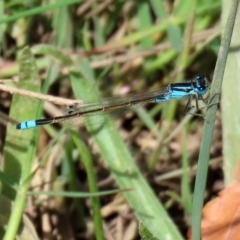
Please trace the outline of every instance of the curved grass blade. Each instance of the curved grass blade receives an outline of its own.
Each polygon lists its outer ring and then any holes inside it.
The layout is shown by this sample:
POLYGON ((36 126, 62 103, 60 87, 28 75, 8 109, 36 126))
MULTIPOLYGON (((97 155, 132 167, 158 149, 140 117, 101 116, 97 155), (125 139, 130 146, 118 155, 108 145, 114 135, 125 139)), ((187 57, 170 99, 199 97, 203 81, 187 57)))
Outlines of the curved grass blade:
MULTIPOLYGON (((131 187, 132 191, 123 193, 139 221, 142 221, 152 234, 159 237, 161 239, 183 239, 163 207, 147 183, 134 162, 126 146, 120 137, 118 132, 112 122, 108 121, 102 128, 97 128, 93 126, 89 127, 88 128, 99 148, 102 156, 119 186, 124 189, 131 187)), ((82 78, 77 74, 72 73, 71 76, 72 87, 77 98, 83 98, 89 101, 98 99, 97 93, 93 90, 94 80, 95 80, 94 75, 87 61, 78 63, 84 78, 82 78)))

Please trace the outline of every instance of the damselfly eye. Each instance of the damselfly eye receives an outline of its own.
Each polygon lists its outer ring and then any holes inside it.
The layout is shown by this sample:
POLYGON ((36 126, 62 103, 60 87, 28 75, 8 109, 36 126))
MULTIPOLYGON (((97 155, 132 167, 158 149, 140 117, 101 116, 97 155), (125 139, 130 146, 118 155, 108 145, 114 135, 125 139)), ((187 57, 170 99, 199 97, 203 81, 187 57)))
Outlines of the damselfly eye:
POLYGON ((196 74, 196 80, 199 82, 205 82, 206 76, 202 74, 198 74, 197 76, 196 74))

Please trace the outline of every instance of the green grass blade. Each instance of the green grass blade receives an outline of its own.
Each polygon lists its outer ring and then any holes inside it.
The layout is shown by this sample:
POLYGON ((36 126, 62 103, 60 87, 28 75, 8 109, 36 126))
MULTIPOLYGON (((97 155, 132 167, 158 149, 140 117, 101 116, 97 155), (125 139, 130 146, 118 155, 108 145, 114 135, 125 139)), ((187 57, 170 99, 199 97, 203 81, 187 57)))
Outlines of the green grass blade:
MULTIPOLYGON (((83 141, 79 138, 79 134, 75 131, 71 131, 71 135, 74 142, 77 147, 78 150, 87 173, 89 189, 90 189, 90 194, 93 194, 98 191, 96 177, 94 171, 94 166, 91 155, 88 149, 83 141)), ((99 240, 104 239, 104 235, 103 231, 102 220, 100 210, 100 201, 98 197, 91 197, 92 206, 93 210, 93 215, 95 231, 96 239, 99 240)))
POLYGON ((78 3, 82 0, 69 0, 67 1, 56 1, 56 3, 44 5, 39 7, 36 7, 32 9, 24 11, 21 11, 12 15, 8 16, 7 16, 0 18, 0 24, 3 23, 10 22, 16 20, 20 18, 27 17, 33 15, 40 14, 38 13, 43 13, 47 11, 52 10, 65 6, 76 3, 78 3))
POLYGON ((53 191, 28 191, 28 195, 40 195, 55 196, 61 196, 73 198, 81 198, 96 197, 108 195, 113 194, 115 194, 122 191, 118 189, 114 190, 112 190, 97 192, 92 193, 90 192, 77 192, 53 191))
POLYGON ((206 122, 205 120, 203 135, 200 148, 200 152, 198 162, 198 168, 196 180, 195 185, 195 191, 193 201, 193 211, 192 230, 192 234, 194 240, 200 240, 201 238, 200 229, 202 205, 203 207, 204 192, 206 184, 207 172, 211 146, 214 127, 214 124, 217 108, 216 102, 217 104, 219 102, 222 83, 225 68, 228 54, 229 47, 237 12, 238 6, 238 0, 233 0, 231 6, 228 17, 228 20, 223 33, 222 40, 217 61, 215 70, 214 72, 213 81, 210 94, 210 103, 215 105, 211 106, 208 110, 206 116, 206 122))
POLYGON ((73 65, 73 63, 70 57, 61 51, 61 50, 54 46, 43 44, 40 44, 33 46, 31 49, 34 54, 42 54, 47 56, 51 56, 52 57, 59 62, 64 66, 68 66, 69 67, 73 65))
POLYGON ((141 223, 139 225, 139 233, 141 237, 141 240, 158 240, 158 238, 154 237, 148 229, 141 223))
MULTIPOLYGON (((226 184, 230 183, 234 177, 233 173, 235 168, 236 168, 236 164, 239 160, 239 149, 240 135, 239 131, 238 126, 240 122, 240 113, 239 109, 240 95, 239 88, 240 90, 240 63, 239 65, 240 54, 239 47, 240 43, 239 39, 240 17, 240 11, 238 10, 237 17, 238 21, 236 21, 232 38, 231 43, 231 49, 228 56, 228 59, 225 71, 223 84, 221 101, 222 113, 223 135, 223 150, 224 158, 223 156, 224 164, 223 170, 224 172, 224 179, 226 184)), ((223 16, 222 21, 224 25, 227 19, 227 11, 231 2, 229 1, 223 1, 223 16)))
MULTIPOLYGON (((182 239, 178 231, 161 204, 143 177, 136 165, 113 123, 108 122, 101 126, 92 126, 88 128, 98 146, 102 156, 108 167, 121 189, 129 188, 133 190, 124 193, 127 200, 133 210, 139 221, 142 221, 152 234, 159 237, 161 239, 182 239)), ((72 73, 71 76, 72 87, 77 98, 80 98, 89 101, 95 100, 99 97, 94 90, 94 75, 87 62, 82 62, 78 65, 84 77, 84 79, 78 75, 72 73)))
MULTIPOLYGON (((141 2, 138 6, 138 16, 139 26, 139 30, 142 31, 149 29, 153 24, 151 21, 151 16, 149 7, 149 3, 147 1, 145 2, 141 2)), ((148 37, 141 40, 139 45, 144 49, 147 49, 153 46, 153 42, 151 37, 148 37)))
MULTIPOLYGON (((14 125, 8 125, 6 143, 4 150, 3 172, 14 182, 21 182, 16 195, 14 190, 8 186, 2 185, 1 193, 13 200, 15 197, 15 200, 6 232, 4 240, 14 239, 18 229, 22 216, 23 211, 26 201, 28 187, 30 183, 29 178, 31 175, 30 173, 33 161, 35 157, 36 149, 36 143, 38 139, 38 135, 39 129, 24 131, 17 131, 14 125)), ((20 70, 18 87, 37 92, 40 90, 40 82, 36 65, 33 56, 28 48, 25 48, 22 53, 20 60, 20 70)), ((10 112, 10 117, 14 119, 20 120, 20 115, 22 119, 35 119, 39 114, 39 102, 33 99, 30 101, 25 97, 18 95, 13 96, 12 106, 10 112)))

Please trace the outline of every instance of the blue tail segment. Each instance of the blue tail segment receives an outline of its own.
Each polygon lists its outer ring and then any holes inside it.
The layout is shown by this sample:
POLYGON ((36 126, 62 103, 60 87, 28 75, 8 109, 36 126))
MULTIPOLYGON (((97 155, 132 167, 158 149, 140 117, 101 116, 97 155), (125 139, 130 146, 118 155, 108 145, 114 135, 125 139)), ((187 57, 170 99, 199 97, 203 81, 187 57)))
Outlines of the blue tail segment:
POLYGON ((27 121, 18 123, 16 126, 16 129, 22 130, 34 128, 38 126, 49 124, 53 123, 56 119, 60 118, 61 121, 62 117, 56 117, 54 118, 45 119, 31 120, 27 121))
POLYGON ((30 121, 22 122, 16 125, 16 129, 24 130, 25 129, 35 128, 37 126, 36 121, 37 120, 28 120, 30 121))

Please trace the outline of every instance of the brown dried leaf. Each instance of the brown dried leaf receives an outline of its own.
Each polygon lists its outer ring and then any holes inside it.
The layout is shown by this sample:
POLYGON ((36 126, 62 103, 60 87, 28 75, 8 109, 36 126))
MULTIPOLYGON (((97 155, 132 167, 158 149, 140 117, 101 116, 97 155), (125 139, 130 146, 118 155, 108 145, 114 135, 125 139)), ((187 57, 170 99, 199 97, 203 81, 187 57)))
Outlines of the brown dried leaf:
MULTIPOLYGON (((230 185, 220 192, 218 197, 206 204, 203 210, 203 219, 201 224, 202 234, 202 240, 240 240, 240 163, 239 161, 235 174, 235 179, 230 185)), ((191 239, 191 233, 189 239, 191 239)))

